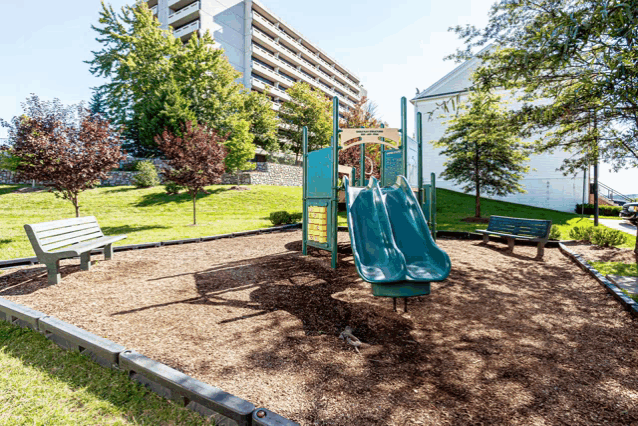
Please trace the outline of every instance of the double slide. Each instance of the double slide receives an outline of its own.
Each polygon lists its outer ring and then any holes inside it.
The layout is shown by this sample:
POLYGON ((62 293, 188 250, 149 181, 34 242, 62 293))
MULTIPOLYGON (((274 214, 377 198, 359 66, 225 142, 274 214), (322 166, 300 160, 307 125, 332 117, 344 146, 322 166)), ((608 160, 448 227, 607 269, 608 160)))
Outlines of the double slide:
POLYGON ((352 187, 347 177, 344 177, 348 222, 353 254, 358 273, 364 280, 371 283, 374 296, 397 297, 408 297, 429 294, 431 281, 441 281, 447 278, 451 270, 451 263, 448 255, 436 245, 432 237, 421 208, 410 186, 403 176, 399 176, 396 183, 392 186, 381 188, 375 178, 371 178, 367 187, 352 187))

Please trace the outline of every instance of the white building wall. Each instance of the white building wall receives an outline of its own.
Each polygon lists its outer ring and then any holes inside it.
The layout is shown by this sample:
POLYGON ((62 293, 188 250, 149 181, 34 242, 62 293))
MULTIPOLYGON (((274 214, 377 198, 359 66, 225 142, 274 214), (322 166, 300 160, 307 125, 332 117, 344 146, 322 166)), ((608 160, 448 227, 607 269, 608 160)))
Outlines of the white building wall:
MULTIPOLYGON (((502 197, 485 197, 504 201, 568 212, 573 212, 577 203, 582 203, 583 197, 583 184, 584 172, 571 176, 564 176, 562 172, 558 170, 564 159, 568 158, 571 154, 559 150, 552 154, 532 155, 529 162, 530 170, 521 182, 527 193, 513 194, 502 197)), ((440 176, 444 169, 445 157, 440 155, 441 149, 435 148, 431 142, 439 139, 444 135, 450 113, 443 117, 444 113, 438 105, 451 96, 447 96, 415 101, 415 114, 419 112, 423 113, 423 136, 424 176, 428 176, 432 171, 437 175, 437 187, 463 192, 460 186, 451 181, 443 180, 440 176), (433 115, 431 120, 428 119, 429 112, 438 108, 437 112, 433 115)), ((458 80, 470 81, 465 76, 459 75, 458 80)), ((454 87, 462 87, 458 83, 454 87)), ((463 101, 466 96, 460 96, 463 101)), ((586 194, 589 189, 585 187, 586 194)))
POLYGON ((201 0, 202 4, 200 14, 202 32, 209 30, 214 39, 224 50, 230 64, 238 71, 244 74, 245 70, 245 59, 246 53, 245 36, 246 32, 245 23, 245 8, 243 0, 224 0, 223 3, 217 0, 201 0))

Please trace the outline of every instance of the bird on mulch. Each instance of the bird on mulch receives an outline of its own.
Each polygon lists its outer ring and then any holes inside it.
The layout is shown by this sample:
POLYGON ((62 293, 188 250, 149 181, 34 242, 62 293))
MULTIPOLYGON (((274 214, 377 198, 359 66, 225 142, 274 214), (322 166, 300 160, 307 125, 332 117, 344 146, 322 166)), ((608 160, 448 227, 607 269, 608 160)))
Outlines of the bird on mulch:
POLYGON ((343 332, 339 336, 340 339, 345 341, 349 345, 353 346, 357 353, 360 353, 359 348, 367 345, 360 341, 357 337, 353 335, 351 326, 347 326, 343 332))

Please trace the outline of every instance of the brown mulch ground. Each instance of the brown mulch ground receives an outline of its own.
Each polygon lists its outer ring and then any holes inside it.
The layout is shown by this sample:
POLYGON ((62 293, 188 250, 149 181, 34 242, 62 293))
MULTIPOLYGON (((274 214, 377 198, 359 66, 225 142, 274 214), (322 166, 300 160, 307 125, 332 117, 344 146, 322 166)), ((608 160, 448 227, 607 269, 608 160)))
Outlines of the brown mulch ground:
POLYGON ((99 261, 90 272, 79 271, 79 261, 63 261, 63 283, 48 287, 44 268, 33 266, 0 275, 0 296, 37 309, 136 350, 206 382, 306 425, 377 425, 506 424, 545 425, 638 424, 638 325, 603 288, 555 249, 546 249, 544 261, 535 261, 536 247, 517 247, 514 254, 507 253, 505 244, 440 239, 439 245, 451 255, 453 267, 449 280, 432 285, 432 295, 411 300, 408 314, 392 312, 392 301, 371 296, 370 285, 360 280, 354 268, 347 233, 340 233, 339 269, 331 270, 327 253, 312 250, 309 257, 301 257, 301 233, 297 231, 119 253, 109 262, 99 261), (367 346, 358 354, 337 337, 348 324, 367 346))
POLYGON ((572 251, 583 256, 588 262, 610 262, 633 263, 638 262, 638 257, 633 251, 633 249, 611 247, 605 248, 590 244, 581 242, 570 242, 572 241, 563 243, 565 245, 572 251))

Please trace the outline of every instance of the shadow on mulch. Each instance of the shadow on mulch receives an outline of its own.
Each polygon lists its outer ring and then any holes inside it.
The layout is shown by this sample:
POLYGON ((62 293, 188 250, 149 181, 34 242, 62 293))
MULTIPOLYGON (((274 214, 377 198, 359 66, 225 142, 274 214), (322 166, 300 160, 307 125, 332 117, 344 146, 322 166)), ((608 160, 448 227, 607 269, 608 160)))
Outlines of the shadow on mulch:
MULTIPOLYGON (((42 265, 24 269, 18 269, 14 271, 7 272, 0 277, 0 296, 15 296, 31 294, 53 285, 48 283, 46 266, 42 265)), ((62 281, 66 277, 72 274, 82 272, 79 264, 80 260, 76 258, 78 265, 61 265, 59 270, 61 275, 62 281)), ((95 260, 91 263, 95 264, 95 260)))

